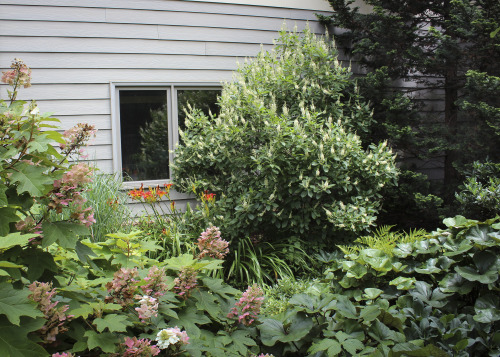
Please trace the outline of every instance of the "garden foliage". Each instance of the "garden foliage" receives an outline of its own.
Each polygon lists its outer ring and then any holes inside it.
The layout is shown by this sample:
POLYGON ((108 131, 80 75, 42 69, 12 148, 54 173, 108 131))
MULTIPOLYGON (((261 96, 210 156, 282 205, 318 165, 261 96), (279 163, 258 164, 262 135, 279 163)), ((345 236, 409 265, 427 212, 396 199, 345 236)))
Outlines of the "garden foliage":
MULTIPOLYGON (((445 231, 440 229, 424 237, 421 233, 412 237, 400 233, 392 249, 380 249, 380 239, 362 239, 365 243, 350 249, 344 249, 346 255, 335 254, 321 259, 331 267, 326 272, 325 279, 331 286, 330 292, 296 294, 290 300, 288 310, 271 318, 264 318, 259 326, 261 342, 276 356, 444 356, 498 356, 500 349, 499 271, 500 225, 496 220, 481 222, 458 217, 443 220, 448 227, 445 231)), ((384 234, 389 235, 387 228, 384 234)))
POLYGON ((176 151, 174 175, 178 187, 190 192, 193 185, 198 189, 208 189, 217 194, 216 213, 223 218, 222 230, 233 239, 245 236, 263 236, 264 241, 277 240, 281 237, 299 236, 314 240, 332 236, 337 231, 359 232, 373 225, 380 207, 380 189, 396 178, 393 154, 384 142, 364 146, 361 139, 372 120, 369 107, 360 97, 348 70, 340 65, 335 49, 306 30, 303 34, 282 32, 274 52, 261 52, 256 58, 240 67, 234 82, 225 85, 219 100, 220 114, 216 117, 208 117, 195 110, 188 115, 186 129, 181 135, 182 141, 176 151))

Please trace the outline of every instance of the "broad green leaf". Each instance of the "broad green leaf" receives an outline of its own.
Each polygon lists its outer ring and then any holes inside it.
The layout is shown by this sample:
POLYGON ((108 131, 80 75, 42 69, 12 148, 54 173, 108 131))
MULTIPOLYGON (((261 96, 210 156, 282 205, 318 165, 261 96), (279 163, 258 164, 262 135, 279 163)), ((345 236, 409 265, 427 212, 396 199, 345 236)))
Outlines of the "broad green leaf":
POLYGON ((339 342, 333 339, 324 339, 316 343, 313 343, 311 346, 308 350, 309 353, 312 354, 324 351, 327 351, 327 356, 329 357, 338 355, 341 351, 342 350, 341 346, 339 342))
POLYGON ((15 264, 11 262, 7 261, 0 261, 0 267, 3 268, 22 268, 25 266, 21 265, 15 264))
POLYGON ((307 335, 310 331, 314 325, 312 317, 309 317, 302 313, 298 313, 294 318, 287 331, 287 335, 280 337, 279 341, 288 342, 299 341, 307 335))
POLYGON ((455 271, 459 274, 464 278, 470 281, 478 281, 483 284, 490 284, 498 280, 498 273, 494 270, 487 271, 485 274, 480 274, 477 270, 472 267, 468 266, 469 267, 455 267, 455 271))
POLYGON ((87 343, 89 351, 95 348, 100 348, 103 352, 110 353, 115 352, 116 345, 120 342, 116 336, 112 333, 108 332, 98 333, 92 330, 90 330, 85 332, 84 336, 88 338, 87 343))
POLYGON ((42 247, 47 247, 52 244, 56 242, 63 248, 67 248, 74 249, 78 240, 78 236, 82 236, 90 234, 88 228, 83 225, 75 223, 61 221, 56 223, 49 222, 45 222, 42 224, 42 228, 44 236, 42 243, 42 247))
POLYGON ((127 316, 125 315, 110 314, 105 316, 102 318, 97 318, 92 322, 95 324, 98 331, 102 332, 107 329, 111 332, 126 332, 127 326, 131 326, 134 324, 130 321, 129 321, 127 316))
POLYGON ((210 323, 211 321, 207 316, 201 313, 198 313, 197 309, 193 305, 178 313, 178 319, 172 318, 169 322, 170 325, 175 326, 184 327, 187 332, 190 336, 196 337, 200 335, 200 328, 196 325, 202 325, 210 323))
POLYGON ((452 293, 456 292, 462 295, 465 295, 471 292, 474 286, 474 283, 468 280, 463 278, 460 274, 456 273, 449 273, 441 280, 439 284, 443 292, 448 292, 452 293))
POLYGON ((227 299, 233 296, 241 294, 241 292, 227 284, 224 283, 222 279, 220 279, 205 277, 207 278, 202 278, 204 285, 214 293, 219 295, 224 298, 227 299))
POLYGON ((32 197, 39 197, 45 195, 53 185, 54 179, 46 175, 47 167, 31 165, 23 162, 15 166, 15 172, 13 169, 10 179, 12 183, 17 183, 17 192, 20 194, 27 191, 32 197))
POLYGON ((379 306, 377 305, 369 305, 363 307, 360 312, 360 318, 362 318, 365 322, 369 322, 375 320, 380 314, 381 310, 379 306))
POLYGON ((360 252, 360 258, 365 262, 371 266, 374 270, 385 273, 392 270, 392 259, 386 253, 381 250, 375 249, 365 249, 360 252))
POLYGON ((363 296, 364 298, 372 300, 377 298, 382 292, 384 291, 376 288, 367 288, 363 290, 365 291, 364 292, 363 296))
POLYGON ((408 290, 413 288, 416 281, 416 279, 415 278, 401 277, 401 276, 389 282, 390 285, 395 285, 398 290, 408 290))
POLYGON ((474 306, 476 313, 473 318, 477 321, 482 323, 486 323, 490 324, 496 321, 500 320, 500 300, 498 296, 490 294, 488 294, 477 299, 474 306))
POLYGON ((318 311, 317 307, 318 303, 318 298, 315 296, 311 296, 307 294, 303 293, 299 294, 297 294, 293 295, 289 302, 292 305, 294 305, 295 310, 301 311, 305 311, 308 313, 314 313, 318 311))
POLYGON ((498 245, 498 243, 488 235, 493 232, 490 227, 482 225, 484 226, 476 226, 470 229, 467 233, 466 238, 469 239, 476 244, 483 247, 490 247, 498 245))
POLYGON ((258 326, 258 327, 261 332, 261 340, 264 345, 269 346, 273 346, 281 338, 286 336, 284 328, 282 322, 271 318, 267 318, 262 320, 262 324, 258 326))
POLYGON ((26 245, 29 241, 31 239, 40 236, 37 234, 23 234, 19 232, 15 232, 17 233, 11 233, 5 236, 0 236, 0 249, 7 249, 17 245, 22 246, 26 245))
POLYGON ((15 325, 19 325, 21 315, 22 316, 28 316, 34 318, 43 316, 42 312, 36 308, 36 304, 31 302, 28 298, 31 292, 27 289, 22 290, 14 289, 10 283, 0 283, 0 314, 5 314, 11 323, 15 325))
POLYGON ((42 319, 30 320, 23 318, 19 326, 12 325, 4 316, 0 316, 0 347, 1 355, 7 357, 45 357, 49 355, 42 347, 31 340, 27 336, 28 333, 40 329, 44 324, 46 320, 42 319))
POLYGON ((221 308, 216 302, 216 297, 208 292, 197 289, 192 293, 192 297, 196 299, 196 305, 199 310, 205 311, 209 313, 212 317, 216 319, 221 312, 221 308))
POLYGON ((473 260, 480 274, 484 274, 488 272, 488 271, 492 269, 492 268, 498 272, 498 270, 494 268, 498 261, 497 255, 492 253, 492 252, 485 250, 477 252, 473 255, 473 260))
POLYGON ((342 347, 353 356, 356 356, 358 351, 362 350, 365 346, 364 345, 360 340, 356 339, 348 339, 342 342, 342 347))
POLYGON ((23 257, 28 268, 28 280, 32 281, 36 280, 43 275, 46 269, 53 272, 57 272, 59 268, 55 263, 53 255, 50 253, 37 248, 28 248, 23 253, 23 257))
POLYGON ((233 345, 230 347, 232 348, 239 352, 242 356, 247 354, 248 348, 247 346, 256 346, 256 342, 253 339, 249 338, 250 332, 241 330, 235 330, 231 335, 233 345))
POLYGON ((352 302, 346 297, 341 295, 336 295, 338 296, 336 305, 335 309, 342 315, 347 318, 356 319, 357 317, 357 313, 356 308, 352 302))
POLYGON ((0 207, 8 205, 8 201, 7 196, 5 191, 7 190, 7 186, 0 184, 0 207))
POLYGON ((17 213, 17 209, 13 207, 3 207, 1 208, 0 209, 0 236, 5 236, 9 234, 10 230, 10 223, 12 222, 16 222, 20 220, 20 217, 15 213, 17 213))
POLYGON ((193 265, 198 262, 198 260, 193 258, 193 254, 182 254, 182 255, 165 260, 165 265, 167 269, 180 270, 185 267, 187 267, 193 265))
POLYGON ((468 227, 476 225, 479 221, 466 219, 465 217, 458 215, 453 218, 447 218, 443 220, 443 224, 450 228, 455 228, 468 227))

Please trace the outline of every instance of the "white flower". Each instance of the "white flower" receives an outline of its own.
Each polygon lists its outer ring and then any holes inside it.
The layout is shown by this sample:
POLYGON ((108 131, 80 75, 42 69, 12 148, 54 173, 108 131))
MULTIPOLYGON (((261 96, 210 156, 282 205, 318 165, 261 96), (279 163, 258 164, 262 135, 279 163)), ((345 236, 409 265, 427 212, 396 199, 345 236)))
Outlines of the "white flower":
POLYGON ((157 343, 157 345, 160 349, 164 349, 168 348, 169 345, 177 343, 180 340, 178 331, 179 332, 180 332, 178 328, 168 328, 162 330, 158 332, 156 339, 157 343))

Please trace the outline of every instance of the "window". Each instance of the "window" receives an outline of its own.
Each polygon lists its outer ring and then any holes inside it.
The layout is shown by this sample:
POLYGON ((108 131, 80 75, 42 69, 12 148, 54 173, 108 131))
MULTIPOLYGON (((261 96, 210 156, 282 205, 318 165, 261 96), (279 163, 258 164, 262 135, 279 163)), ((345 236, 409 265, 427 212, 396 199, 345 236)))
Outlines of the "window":
POLYGON ((216 115, 220 112, 216 101, 221 92, 220 88, 211 86, 168 85, 151 87, 120 85, 114 84, 114 100, 116 104, 113 115, 114 151, 114 169, 122 174, 124 181, 141 181, 151 185, 156 180, 161 180, 162 183, 171 178, 171 163, 173 159, 173 151, 179 139, 179 129, 185 129, 186 109, 190 107, 198 109, 207 115, 211 112, 216 115))

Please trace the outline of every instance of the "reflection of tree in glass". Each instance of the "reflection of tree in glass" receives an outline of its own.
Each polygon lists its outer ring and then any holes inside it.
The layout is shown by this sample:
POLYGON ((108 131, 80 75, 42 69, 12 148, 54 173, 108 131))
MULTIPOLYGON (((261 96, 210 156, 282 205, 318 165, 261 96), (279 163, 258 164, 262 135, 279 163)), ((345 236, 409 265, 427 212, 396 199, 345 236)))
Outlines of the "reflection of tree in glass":
POLYGON ((167 107, 165 104, 161 109, 155 110, 150 110, 151 121, 147 122, 138 130, 141 138, 140 151, 137 155, 137 162, 140 167, 141 177, 138 179, 165 179, 169 178, 169 156, 168 133, 168 116, 167 107))
POLYGON ((186 111, 190 111, 189 106, 194 110, 195 109, 201 110, 204 114, 208 116, 210 112, 216 116, 220 113, 220 109, 217 103, 217 97, 221 94, 221 90, 177 90, 178 104, 178 126, 180 130, 185 130, 185 125, 186 111))

